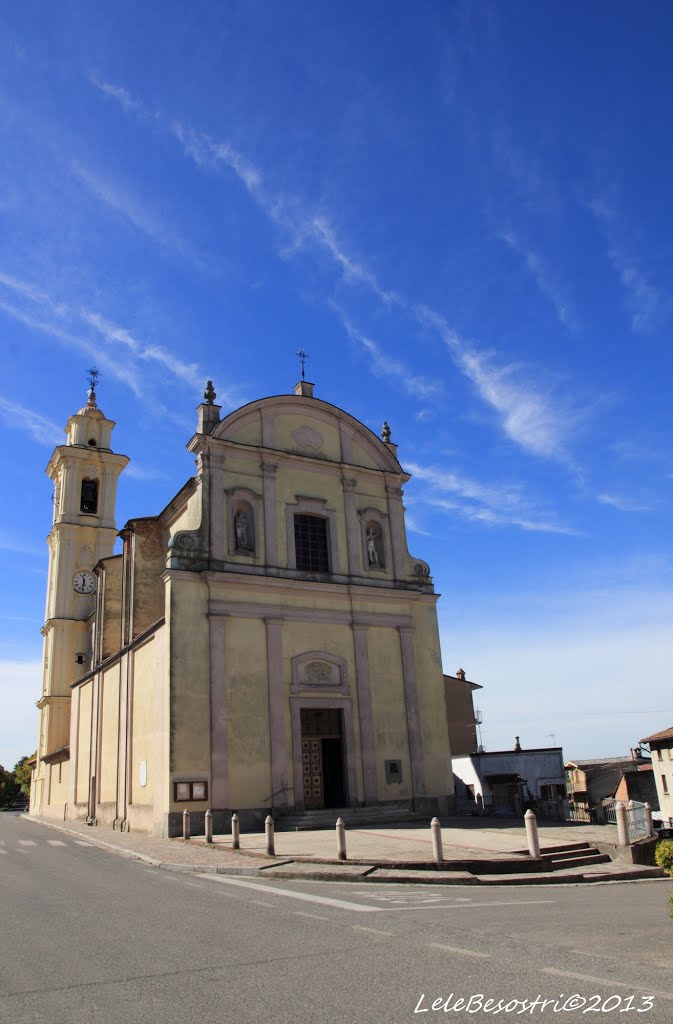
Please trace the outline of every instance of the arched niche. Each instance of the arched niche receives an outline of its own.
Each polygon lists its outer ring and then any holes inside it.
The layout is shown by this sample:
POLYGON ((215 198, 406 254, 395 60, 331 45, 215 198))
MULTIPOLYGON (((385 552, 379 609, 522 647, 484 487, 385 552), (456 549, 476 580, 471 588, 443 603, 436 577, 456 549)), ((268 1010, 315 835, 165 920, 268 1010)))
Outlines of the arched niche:
POLYGON ((235 488, 227 491, 228 547, 230 555, 239 556, 256 557, 259 553, 258 539, 260 535, 260 512, 261 496, 247 488, 235 488))
POLYGON ((388 534, 388 516, 375 508, 369 508, 358 511, 361 525, 361 534, 363 553, 363 563, 366 571, 376 571, 387 572, 389 568, 389 554, 390 548, 388 534))

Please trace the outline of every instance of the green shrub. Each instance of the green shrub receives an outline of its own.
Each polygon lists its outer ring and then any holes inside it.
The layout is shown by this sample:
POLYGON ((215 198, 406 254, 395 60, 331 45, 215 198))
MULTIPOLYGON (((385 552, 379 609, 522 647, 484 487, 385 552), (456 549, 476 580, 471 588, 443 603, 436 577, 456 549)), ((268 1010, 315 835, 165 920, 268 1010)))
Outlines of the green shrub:
POLYGON ((673 877, 673 840, 662 840, 657 845, 655 851, 655 860, 657 865, 665 870, 673 877))

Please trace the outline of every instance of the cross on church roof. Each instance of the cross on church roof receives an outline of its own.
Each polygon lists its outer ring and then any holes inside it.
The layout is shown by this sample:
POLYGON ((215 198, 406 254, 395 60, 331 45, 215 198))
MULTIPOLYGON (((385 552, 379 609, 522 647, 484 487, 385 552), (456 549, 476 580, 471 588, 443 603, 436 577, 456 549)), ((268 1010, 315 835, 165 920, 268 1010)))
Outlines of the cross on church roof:
POLYGON ((302 380, 305 379, 305 361, 308 357, 308 355, 301 347, 296 354, 299 357, 301 365, 301 374, 302 380))

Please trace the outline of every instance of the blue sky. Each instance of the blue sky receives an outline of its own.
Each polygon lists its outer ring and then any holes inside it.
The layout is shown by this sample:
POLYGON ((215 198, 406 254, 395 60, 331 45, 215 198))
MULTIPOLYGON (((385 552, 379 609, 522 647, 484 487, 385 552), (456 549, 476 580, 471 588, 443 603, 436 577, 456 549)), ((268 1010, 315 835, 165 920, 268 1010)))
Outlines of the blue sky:
POLYGON ((0 293, 2 472, 7 486, 0 514, 1 692, 0 762, 8 765, 35 748, 51 490, 43 470, 68 416, 84 403, 86 370, 94 362, 101 372, 98 404, 116 421, 115 448, 133 459, 119 484, 118 521, 159 511, 193 470, 186 448, 206 378, 212 378, 225 411, 260 396, 290 391, 298 375, 297 348, 304 346, 316 395, 351 412, 378 432, 387 418, 403 464, 414 475, 405 491, 411 552, 429 561, 438 592, 445 667, 480 683, 486 749, 561 743, 568 757, 624 754, 642 736, 673 723, 673 598, 671 405, 673 301, 673 144, 671 137, 673 12, 667 3, 356 3, 118 3, 9 4, 0 41, 0 293))

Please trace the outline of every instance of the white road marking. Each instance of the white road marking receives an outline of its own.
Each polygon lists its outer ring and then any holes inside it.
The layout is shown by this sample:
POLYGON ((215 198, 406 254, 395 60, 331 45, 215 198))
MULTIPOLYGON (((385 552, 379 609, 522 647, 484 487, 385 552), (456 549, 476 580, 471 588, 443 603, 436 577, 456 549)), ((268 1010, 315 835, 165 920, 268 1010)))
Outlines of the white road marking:
POLYGON ((91 847, 93 844, 90 843, 85 841, 79 840, 75 840, 76 845, 79 845, 85 847, 91 847))
POLYGON ((673 1000, 673 992, 660 991, 630 982, 619 981, 613 978, 603 978, 572 972, 563 971, 559 969, 551 968, 541 968, 540 970, 544 973, 556 976, 570 978, 583 981, 591 982, 601 986, 609 986, 614 985, 625 988, 640 991, 652 996, 656 996, 673 1000))
POLYGON ((354 930, 375 934, 383 936, 392 936, 394 933, 387 931, 380 930, 363 926, 353 925, 350 927, 354 930))
POLYGON ((57 840, 48 840, 47 843, 52 846, 56 846, 65 847, 67 843, 57 840))
POLYGON ((293 898, 308 902, 320 904, 358 912, 378 912, 385 908, 367 906, 346 901, 304 893, 281 889, 277 887, 225 877, 221 875, 201 875, 207 880, 227 885, 252 889, 263 893, 279 895, 288 898, 293 898))
POLYGON ((8 851, 3 849, 0 849, 0 854, 8 855, 8 851))
MULTIPOLYGON (((275 908, 276 905, 272 903, 259 900, 252 899, 248 901, 252 904, 262 906, 266 908, 275 908)), ((220 895, 232 895, 227 893, 220 893, 220 895)))
POLYGON ((293 911, 294 916, 299 916, 306 917, 323 921, 328 921, 330 918, 305 912, 293 911))
POLYGON ((23 846, 35 846, 37 845, 35 841, 29 840, 18 840, 18 843, 23 846))
POLYGON ((479 952, 465 949, 458 947, 454 947, 438 943, 427 943, 428 947, 436 949, 482 959, 489 959, 491 958, 489 954, 479 952))
POLYGON ((398 907, 382 907, 372 908, 386 913, 414 910, 432 910, 439 909, 443 910, 456 909, 469 909, 481 907, 508 906, 514 906, 538 904, 548 904, 558 902, 550 900, 530 900, 528 901, 504 901, 481 903, 474 903, 457 905, 451 904, 409 907, 410 906, 398 907))

